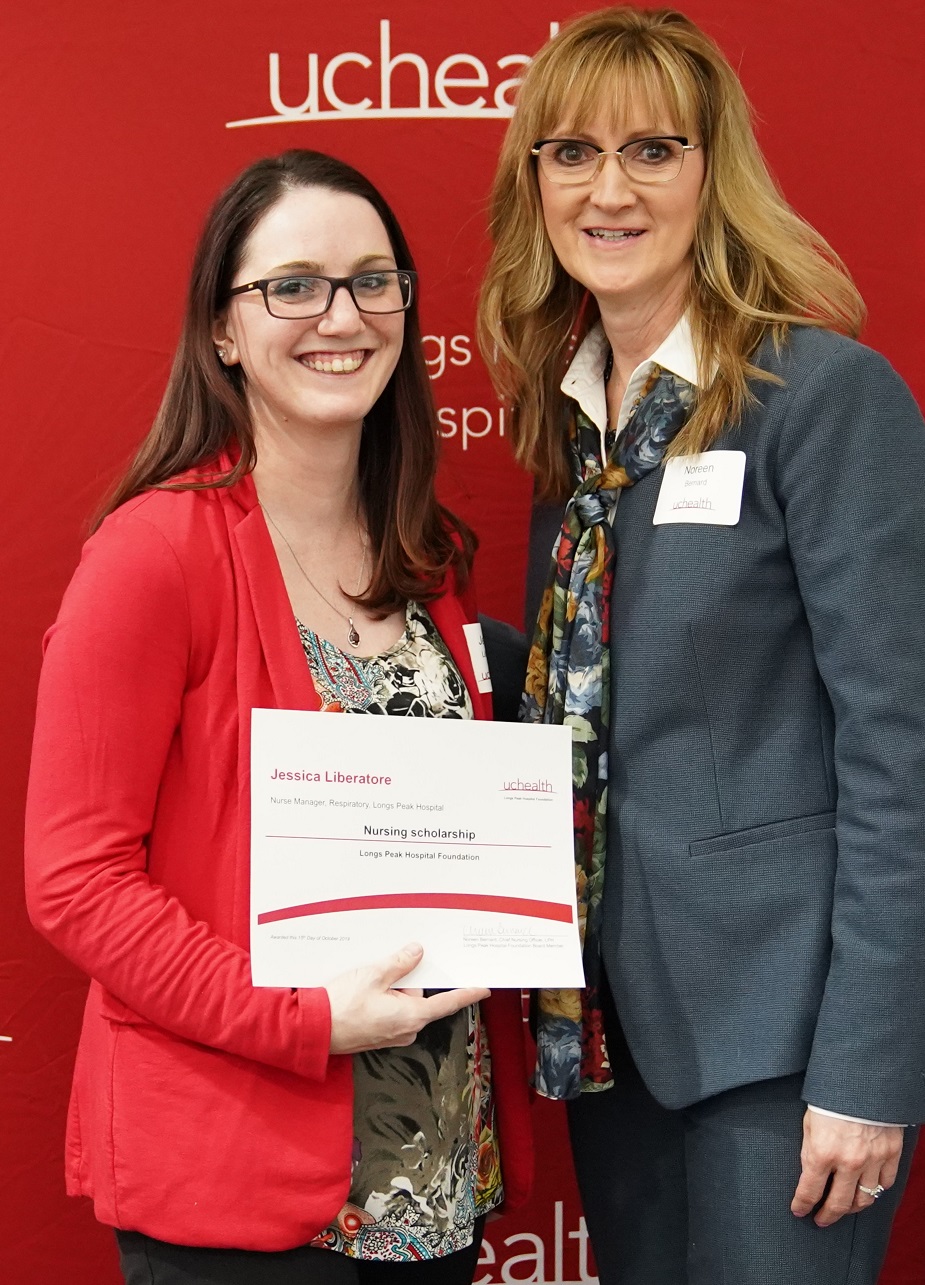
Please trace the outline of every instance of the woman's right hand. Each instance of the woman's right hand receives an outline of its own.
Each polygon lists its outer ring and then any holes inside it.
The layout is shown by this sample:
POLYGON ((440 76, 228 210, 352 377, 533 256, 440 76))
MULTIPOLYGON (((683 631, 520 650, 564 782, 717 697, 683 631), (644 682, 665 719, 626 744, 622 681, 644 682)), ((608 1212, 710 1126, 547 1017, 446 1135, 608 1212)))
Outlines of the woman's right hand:
POLYGON ((448 1016, 489 996, 490 991, 482 987, 442 991, 425 998, 416 993, 394 989, 396 983, 415 968, 423 956, 423 948, 414 942, 383 961, 341 974, 327 985, 331 1014, 330 1053, 335 1054, 351 1054, 378 1048, 412 1045, 422 1027, 436 1019, 448 1016))

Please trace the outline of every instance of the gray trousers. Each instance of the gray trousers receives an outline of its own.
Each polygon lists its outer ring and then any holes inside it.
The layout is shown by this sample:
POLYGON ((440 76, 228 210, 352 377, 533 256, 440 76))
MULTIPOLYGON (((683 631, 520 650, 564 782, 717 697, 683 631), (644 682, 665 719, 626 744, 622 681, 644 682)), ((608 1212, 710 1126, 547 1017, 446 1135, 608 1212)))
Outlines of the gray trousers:
POLYGON ((908 1129, 897 1184, 871 1208, 822 1230, 788 1210, 799 1176, 803 1113, 802 1074, 734 1089, 683 1110, 667 1110, 652 1098, 636 1070, 618 1025, 607 1029, 616 1082, 612 1090, 583 1096, 569 1106, 569 1123, 577 1176, 602 1285, 875 1285, 886 1252, 891 1224, 906 1182, 918 1131, 908 1129))

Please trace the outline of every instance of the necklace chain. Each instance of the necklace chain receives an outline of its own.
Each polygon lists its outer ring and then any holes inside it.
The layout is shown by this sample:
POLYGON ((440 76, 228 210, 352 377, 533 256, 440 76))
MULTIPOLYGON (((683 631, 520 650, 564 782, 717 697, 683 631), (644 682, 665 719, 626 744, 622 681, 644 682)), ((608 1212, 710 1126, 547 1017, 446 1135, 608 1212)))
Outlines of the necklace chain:
MULTIPOLYGON (((348 624, 347 638, 350 646, 356 650, 360 645, 361 639, 352 615, 348 615, 335 606, 310 577, 296 554, 289 540, 261 501, 260 507, 285 544, 296 566, 305 580, 313 590, 331 610, 348 624)), ((358 593, 366 569, 369 547, 368 533, 363 530, 357 517, 357 529, 361 534, 363 545, 363 556, 354 592, 354 598, 358 593)))

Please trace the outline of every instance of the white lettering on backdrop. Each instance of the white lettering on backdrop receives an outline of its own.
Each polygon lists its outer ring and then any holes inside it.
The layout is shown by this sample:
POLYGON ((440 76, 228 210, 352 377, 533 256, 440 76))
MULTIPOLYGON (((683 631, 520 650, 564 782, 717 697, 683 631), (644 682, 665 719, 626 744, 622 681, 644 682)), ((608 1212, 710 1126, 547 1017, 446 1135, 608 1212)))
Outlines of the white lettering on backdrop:
MULTIPOLYGON (((391 20, 381 18, 379 28, 378 68, 371 57, 359 51, 345 51, 333 56, 322 68, 319 54, 310 51, 307 56, 307 82, 303 82, 304 96, 301 102, 284 102, 280 54, 269 53, 269 97, 273 114, 225 122, 228 129, 300 121, 379 119, 449 118, 508 119, 514 111, 509 95, 520 84, 519 77, 503 79, 492 88, 492 76, 485 62, 470 53, 453 53, 444 58, 432 73, 426 58, 414 52, 392 53, 391 20), (417 106, 393 105, 392 75, 399 66, 411 67, 417 78, 417 106), (361 97, 345 98, 346 89, 337 87, 340 69, 350 66, 351 85, 361 79, 361 97), (369 94, 378 92, 378 105, 369 94), (479 90, 489 90, 491 101, 479 90)), ((493 64, 500 72, 527 66, 531 57, 523 54, 508 54, 493 64)), ((558 32, 559 22, 550 23, 550 37, 558 32)))
POLYGON ((517 1282, 530 1282, 536 1285, 598 1285, 598 1278, 590 1268, 589 1239, 585 1219, 580 1216, 575 1230, 565 1230, 563 1201, 555 1201, 553 1227, 547 1225, 545 1237, 533 1232, 517 1232, 501 1240, 498 1225, 489 1222, 482 1244, 474 1285, 505 1285, 517 1282))
MULTIPOLYGON (((482 406, 458 407, 440 405, 437 411, 440 435, 445 439, 458 438, 463 452, 468 450, 471 442, 487 437, 494 431, 499 437, 505 437, 505 408, 499 405, 492 408, 482 406)), ((450 336, 424 335, 423 342, 426 363, 431 381, 439 380, 447 370, 447 366, 464 367, 472 362, 472 337, 464 334, 450 336)))

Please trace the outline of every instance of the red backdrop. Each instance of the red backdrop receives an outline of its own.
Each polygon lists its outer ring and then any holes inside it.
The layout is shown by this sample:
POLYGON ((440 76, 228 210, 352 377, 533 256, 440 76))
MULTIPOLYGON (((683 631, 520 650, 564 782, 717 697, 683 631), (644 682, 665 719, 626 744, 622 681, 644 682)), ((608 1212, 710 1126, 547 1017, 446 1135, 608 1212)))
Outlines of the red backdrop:
MULTIPOLYGON (((222 185, 252 158, 298 145, 332 151, 367 172, 395 205, 422 273, 426 347, 444 432, 443 497, 476 527, 483 541, 479 578, 484 610, 519 622, 529 484, 510 461, 503 420, 473 340, 474 299, 485 256, 485 201, 515 77, 555 23, 595 5, 526 0, 435 6, 428 0, 354 0, 349 9, 276 0, 163 0, 146 6, 117 0, 7 0, 0 21, 3 285, 0 291, 0 357, 5 465, 0 480, 5 531, 0 550, 4 670, 0 792, 3 887, 0 902, 0 1156, 0 1278, 9 1285, 110 1285, 118 1279, 112 1246, 85 1203, 65 1200, 61 1173, 64 1113, 84 988, 83 979, 31 932, 23 910, 20 878, 21 818, 40 640, 73 568, 89 514, 157 408, 177 330, 191 249, 205 208, 222 185)), ((925 380, 914 358, 925 304, 922 264, 921 64, 923 21, 920 0, 750 0, 689 0, 686 10, 716 36, 738 69, 757 110, 761 141, 789 198, 845 257, 871 307, 867 341, 885 352, 922 398, 925 380)), ((592 1279, 558 1111, 546 1103, 536 1110, 541 1160, 537 1195, 528 1210, 492 1225, 479 1281, 577 1282, 592 1279)), ((921 1163, 900 1220, 884 1285, 919 1285, 925 1275, 925 1174, 921 1163)))

